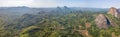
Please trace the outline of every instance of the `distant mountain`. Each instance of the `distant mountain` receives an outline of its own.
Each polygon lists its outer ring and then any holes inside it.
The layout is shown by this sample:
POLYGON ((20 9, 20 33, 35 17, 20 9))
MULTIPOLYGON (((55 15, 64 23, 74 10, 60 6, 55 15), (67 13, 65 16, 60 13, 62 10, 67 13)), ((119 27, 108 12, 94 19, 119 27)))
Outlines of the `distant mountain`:
POLYGON ((120 19, 115 17, 112 13, 115 14, 118 9, 116 10, 117 9, 112 9, 113 11, 110 10, 111 9, 105 8, 91 8, 75 7, 71 7, 63 6, 65 7, 61 7, 47 8, 37 8, 21 7, 0 7, 0 36, 2 35, 4 37, 4 36, 9 37, 9 36, 12 37, 49 37, 47 36, 52 37, 89 37, 87 36, 94 37, 110 37, 116 35, 114 36, 119 35, 120 35, 120 24, 119 26, 120 22, 120 19), (109 9, 111 13, 111 14, 108 14, 106 13, 109 12, 109 9))
POLYGON ((72 10, 76 10, 87 11, 85 10, 91 11, 95 11, 93 12, 97 11, 95 12, 102 11, 107 11, 109 9, 96 8, 89 8, 77 7, 69 7, 65 6, 63 7, 59 7, 55 8, 57 7, 51 8, 32 8, 26 7, 22 6, 24 7, 0 7, 0 15, 1 13, 6 14, 12 14, 21 15, 27 13, 32 13, 32 14, 40 11, 44 11, 48 12, 54 10, 61 10, 59 9, 63 10, 67 10, 65 11, 72 10))
POLYGON ((70 13, 75 11, 79 11, 84 12, 84 11, 95 12, 100 12, 101 11, 105 12, 109 9, 96 8, 89 8, 75 7, 69 7, 65 6, 63 7, 59 7, 55 8, 57 7, 51 8, 32 8, 26 7, 22 6, 24 7, 0 7, 0 15, 3 20, 8 21, 9 20, 10 22, 12 18, 12 20, 17 18, 25 14, 34 14, 46 12, 46 13, 56 15, 62 15, 70 13), (55 14, 52 13, 57 13, 55 14))
POLYGON ((110 9, 108 8, 95 8, 83 7, 71 7, 72 9, 77 10, 85 11, 96 12, 102 12, 100 11, 106 12, 110 9))
POLYGON ((6 21, 10 21, 19 17, 26 13, 32 13, 33 14, 35 12, 40 10, 31 9, 33 8, 23 7, 0 7, 0 15, 2 19, 6 21), (4 17, 4 18, 3 19, 3 17, 4 17))

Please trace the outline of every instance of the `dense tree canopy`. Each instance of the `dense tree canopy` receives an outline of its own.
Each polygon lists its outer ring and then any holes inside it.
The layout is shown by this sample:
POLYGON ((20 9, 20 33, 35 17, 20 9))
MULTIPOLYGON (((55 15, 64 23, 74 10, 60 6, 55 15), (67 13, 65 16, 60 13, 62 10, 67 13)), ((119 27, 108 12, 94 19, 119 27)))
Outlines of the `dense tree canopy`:
POLYGON ((108 14, 106 14, 106 11, 98 11, 100 12, 85 10, 86 11, 78 10, 73 10, 66 7, 62 9, 58 8, 56 10, 52 10, 47 12, 48 11, 41 11, 36 14, 25 14, 20 17, 16 19, 13 19, 15 20, 11 22, 13 23, 7 23, 1 20, 0 21, 0 37, 119 37, 120 35, 120 31, 119 33, 120 29, 120 19, 108 14), (96 25, 94 19, 95 21, 96 16, 99 16, 97 15, 101 13, 102 14, 103 14, 108 17, 108 19, 112 21, 113 23, 117 25, 118 26, 113 27, 111 26, 110 25, 108 29, 99 29, 96 25))

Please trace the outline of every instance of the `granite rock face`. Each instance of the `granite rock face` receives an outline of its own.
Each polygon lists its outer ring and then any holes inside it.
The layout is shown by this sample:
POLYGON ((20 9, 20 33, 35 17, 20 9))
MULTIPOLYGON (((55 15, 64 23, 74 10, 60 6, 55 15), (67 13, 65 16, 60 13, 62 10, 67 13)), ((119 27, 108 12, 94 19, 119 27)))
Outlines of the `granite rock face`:
POLYGON ((99 14, 96 18, 95 20, 96 24, 99 29, 103 28, 107 29, 110 24, 110 22, 105 15, 101 14, 99 14))
POLYGON ((119 17, 119 13, 120 14, 118 10, 119 9, 117 9, 113 7, 111 7, 108 12, 108 14, 110 14, 116 17, 119 17))

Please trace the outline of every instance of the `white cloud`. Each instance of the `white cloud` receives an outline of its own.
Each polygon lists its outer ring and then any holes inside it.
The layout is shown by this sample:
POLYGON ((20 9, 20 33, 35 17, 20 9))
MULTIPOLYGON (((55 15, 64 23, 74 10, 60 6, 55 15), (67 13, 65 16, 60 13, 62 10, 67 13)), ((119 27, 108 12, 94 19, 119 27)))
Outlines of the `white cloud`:
POLYGON ((0 2, 0 6, 25 6, 29 5, 33 2, 35 1, 31 0, 6 0, 2 1, 2 0, 0 2))
POLYGON ((83 2, 74 2, 73 0, 73 2, 70 0, 0 0, 0 8, 1 6, 4 7, 8 6, 6 7, 13 6, 22 6, 35 7, 50 7, 63 6, 84 6, 86 4, 83 2))

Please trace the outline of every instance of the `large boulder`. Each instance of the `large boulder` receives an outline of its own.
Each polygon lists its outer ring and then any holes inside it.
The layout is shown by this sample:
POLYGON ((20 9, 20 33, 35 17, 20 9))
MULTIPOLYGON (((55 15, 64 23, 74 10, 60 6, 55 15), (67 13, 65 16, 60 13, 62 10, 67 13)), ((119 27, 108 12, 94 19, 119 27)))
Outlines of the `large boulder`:
POLYGON ((108 12, 108 14, 110 14, 116 17, 118 17, 119 13, 118 9, 117 9, 113 7, 111 7, 108 12))
POLYGON ((101 14, 99 14, 96 18, 95 20, 97 27, 101 29, 102 28, 103 28, 107 29, 108 27, 109 24, 110 26, 110 22, 105 15, 101 14))

